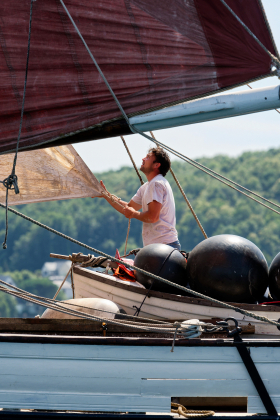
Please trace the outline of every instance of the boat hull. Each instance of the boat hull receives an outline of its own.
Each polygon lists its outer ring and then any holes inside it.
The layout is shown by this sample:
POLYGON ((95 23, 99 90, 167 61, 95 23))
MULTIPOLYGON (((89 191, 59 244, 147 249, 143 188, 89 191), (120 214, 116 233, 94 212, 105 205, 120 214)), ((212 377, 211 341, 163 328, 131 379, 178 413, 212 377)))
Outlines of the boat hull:
MULTIPOLYGON (((234 344, 232 339, 218 340, 204 339, 176 340, 174 352, 171 352, 172 339, 122 338, 70 337, 0 334, 0 407, 27 409, 96 411, 113 412, 154 412, 169 413, 171 397, 248 397, 247 413, 266 413, 263 405, 234 344)), ((276 408, 280 411, 280 385, 277 373, 280 368, 280 340, 270 340, 269 344, 262 340, 249 340, 246 344, 276 408)))
MULTIPOLYGON (((241 326, 250 324, 255 326, 255 333, 259 335, 274 335, 280 337, 280 332, 274 325, 266 323, 224 307, 215 304, 206 300, 150 291, 141 308, 140 316, 154 319, 169 320, 183 320, 196 318, 205 320, 209 319, 218 318, 224 319, 229 317, 233 317, 238 321, 241 326)), ((118 304, 130 315, 134 315, 137 307, 139 308, 148 290, 133 286, 134 282, 119 281, 112 276, 88 270, 77 266, 74 270, 74 276, 75 298, 97 297, 111 300, 118 304)), ((277 321, 280 317, 280 307, 265 305, 235 304, 231 305, 253 312, 257 315, 266 317, 277 321)))

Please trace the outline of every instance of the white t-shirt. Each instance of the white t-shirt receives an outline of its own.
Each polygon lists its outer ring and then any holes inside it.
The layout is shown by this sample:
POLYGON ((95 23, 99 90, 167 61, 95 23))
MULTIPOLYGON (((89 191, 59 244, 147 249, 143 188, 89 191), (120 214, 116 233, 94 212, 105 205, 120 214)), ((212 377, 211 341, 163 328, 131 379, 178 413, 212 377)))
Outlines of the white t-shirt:
POLYGON ((144 212, 148 211, 148 204, 154 200, 162 204, 162 206, 158 222, 152 223, 143 223, 142 237, 144 246, 154 243, 159 243, 168 244, 178 240, 178 235, 175 227, 176 223, 175 210, 175 204, 172 190, 168 181, 160 174, 159 174, 150 181, 141 186, 133 197, 132 200, 136 203, 142 206, 142 211, 144 212))

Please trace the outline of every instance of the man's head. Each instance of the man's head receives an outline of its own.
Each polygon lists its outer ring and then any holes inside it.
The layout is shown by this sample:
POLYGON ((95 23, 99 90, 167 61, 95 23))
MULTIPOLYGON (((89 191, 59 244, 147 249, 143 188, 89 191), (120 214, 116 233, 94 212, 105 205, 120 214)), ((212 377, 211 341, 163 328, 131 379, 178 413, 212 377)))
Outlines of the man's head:
POLYGON ((140 168, 140 169, 146 176, 155 171, 155 175, 160 174, 164 175, 165 176, 170 168, 171 164, 170 159, 167 153, 161 148, 157 147, 158 148, 153 148, 149 149, 147 156, 142 160, 142 164, 140 168))

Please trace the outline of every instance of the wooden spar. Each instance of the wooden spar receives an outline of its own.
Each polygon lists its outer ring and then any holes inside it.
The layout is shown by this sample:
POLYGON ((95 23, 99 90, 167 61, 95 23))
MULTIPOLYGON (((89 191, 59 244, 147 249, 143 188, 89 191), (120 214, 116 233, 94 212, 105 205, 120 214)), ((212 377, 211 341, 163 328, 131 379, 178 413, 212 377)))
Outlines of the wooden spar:
MULTIPOLYGON (((82 254, 78 253, 72 253, 72 255, 67 255, 69 256, 51 253, 50 256, 52 258, 67 260, 71 261, 75 263, 81 263, 86 262, 89 260, 89 256, 87 255, 82 254)), ((103 267, 107 267, 109 265, 110 268, 117 268, 117 263, 108 259, 109 260, 105 260, 103 263, 99 264, 103 267)))
POLYGON ((137 129, 143 131, 151 131, 168 128, 220 119, 275 109, 280 107, 279 86, 273 86, 264 88, 256 89, 228 94, 218 95, 213 95, 209 97, 191 101, 178 105, 166 108, 148 113, 135 116, 129 119, 130 123, 137 129))

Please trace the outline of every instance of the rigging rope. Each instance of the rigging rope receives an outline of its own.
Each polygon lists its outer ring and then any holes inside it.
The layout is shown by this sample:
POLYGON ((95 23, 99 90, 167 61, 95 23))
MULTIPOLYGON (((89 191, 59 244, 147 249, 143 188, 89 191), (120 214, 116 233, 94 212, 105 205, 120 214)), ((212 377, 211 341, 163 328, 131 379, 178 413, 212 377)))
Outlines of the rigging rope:
POLYGON ((126 234, 125 246, 124 253, 125 255, 127 251, 127 247, 129 235, 131 223, 131 219, 129 219, 128 221, 127 236, 126 234))
POLYGON ((142 186, 144 183, 144 182, 137 167, 133 158, 130 152, 125 140, 123 136, 120 136, 122 140, 128 154, 130 158, 136 172, 142 186))
MULTIPOLYGON (((149 277, 163 282, 169 285, 177 288, 185 292, 190 293, 200 298, 208 300, 218 305, 226 308, 231 309, 246 316, 254 318, 260 321, 266 322, 276 326, 276 327, 280 327, 280 323, 265 317, 257 315, 249 311, 234 306, 224 302, 219 301, 210 297, 172 282, 168 280, 148 272, 137 267, 134 267, 134 271, 135 270, 149 277)), ((103 256, 113 261, 120 263, 124 265, 128 268, 131 268, 131 265, 107 254, 102 251, 96 249, 85 244, 41 223, 21 213, 10 207, 7 207, 9 211, 31 222, 76 244, 103 256)), ((5 206, 0 202, 0 207, 5 208, 5 206)))
MULTIPOLYGON (((170 167, 170 171, 177 185, 187 204, 197 223, 205 239, 209 238, 208 237, 197 216, 191 204, 181 186, 171 166, 170 167)), ((151 136, 156 140, 156 139, 152 131, 150 131, 151 136)))
MULTIPOLYGON (((175 322, 176 325, 169 323, 162 324, 160 320, 155 324, 142 323, 124 320, 120 322, 114 320, 93 315, 78 311, 74 309, 65 308, 63 305, 67 304, 67 302, 58 302, 52 299, 41 297, 25 291, 0 280, 0 283, 4 284, 7 287, 0 286, 0 291, 4 292, 31 302, 68 315, 72 315, 80 318, 103 322, 104 321, 119 326, 127 326, 139 330, 144 330, 148 332, 154 332, 166 334, 169 333, 173 335, 175 331, 187 337, 194 334, 193 330, 195 326, 190 320, 182 323, 175 322)), ((220 327, 207 323, 200 322, 197 326, 204 327, 213 327, 219 329, 220 327)), ((99 311, 111 313, 111 312, 98 309, 99 311)), ((75 306, 79 306, 77 305, 68 303, 68 305, 75 306)))
MULTIPOLYGON (((185 161, 215 179, 247 197, 274 212, 280 215, 280 213, 276 210, 256 199, 247 194, 232 185, 222 180, 227 178, 219 174, 203 165, 191 159, 176 151, 170 147, 158 141, 159 140, 155 141, 152 137, 148 136, 144 133, 141 134, 148 139, 153 141, 155 144, 159 144, 163 149, 165 149, 171 153, 185 161), (215 173, 218 175, 216 176, 211 173, 215 173)), ((240 185, 240 186, 240 187, 254 195, 259 197, 264 200, 279 208, 280 208, 280 205, 277 204, 267 199, 240 185)), ((233 181, 232 182, 229 178, 228 181, 236 185, 239 185, 233 181)))
POLYGON ((53 298, 53 300, 55 300, 63 286, 69 274, 72 270, 73 266, 73 262, 71 265, 71 266, 68 271, 65 277, 60 286, 55 294, 53 298))
POLYGON ((280 76, 280 63, 279 59, 270 52, 261 42, 254 34, 244 23, 237 15, 228 5, 225 1, 226 0, 220 0, 224 5, 238 21, 243 27, 255 40, 261 47, 270 57, 272 61, 273 65, 274 64, 278 71, 278 76, 280 76))
MULTIPOLYGON (((240 192, 246 196, 277 213, 280 214, 280 213, 234 187, 228 184, 209 172, 215 173, 211 170, 207 171, 202 169, 203 165, 191 163, 191 159, 187 158, 183 155, 155 140, 151 137, 142 132, 131 125, 127 116, 116 96, 110 86, 83 38, 80 32, 67 9, 62 0, 59 0, 85 46, 96 67, 118 106, 122 114, 132 131, 132 132, 140 134, 150 140, 164 148, 171 151, 172 153, 202 170, 223 183, 240 192)), ((235 311, 247 316, 252 317, 261 321, 267 322, 280 328, 280 323, 244 310, 222 302, 176 284, 160 277, 154 275, 136 267, 135 270, 150 277, 168 284, 189 293, 201 298, 209 300, 219 305, 235 311)), ((120 262, 129 268, 130 266, 126 263, 105 253, 78 241, 41 223, 30 218, 11 208, 0 203, 0 206, 14 213, 35 224, 79 245, 106 257, 113 261, 120 262)), ((31 13, 29 35, 31 34, 31 19, 32 15, 31 13)), ((34 0, 31 0, 31 12, 32 10, 32 5, 34 0)), ((271 202, 274 205, 279 206, 271 202)), ((6 292, 10 294, 10 291, 6 292)), ((22 114, 23 116, 23 109, 22 114)))
MULTIPOLYGON (((133 158, 130 152, 125 140, 123 136, 120 136, 127 152, 130 158, 136 172, 140 181, 141 185, 145 184, 140 174, 133 158)), ((130 229, 131 223, 131 219, 129 219, 128 224, 127 234, 125 243, 125 247, 124 254, 126 254, 127 250, 127 246, 130 229)))
POLYGON ((14 158, 12 171, 10 175, 2 182, 6 190, 6 229, 4 241, 2 245, 3 249, 7 249, 8 224, 8 209, 7 211, 8 203, 8 190, 14 190, 17 195, 19 191, 17 180, 17 177, 15 173, 18 152, 23 120, 25 102, 26 90, 28 72, 29 62, 30 45, 31 35, 32 14, 33 8, 33 1, 36 0, 31 0, 30 9, 29 27, 28 40, 27 55, 25 72, 24 87, 22 103, 20 120, 19 131, 17 141, 16 149, 14 158))
MULTIPOLYGON (((65 5, 62 0, 60 0, 61 3, 74 27, 82 41, 90 56, 101 76, 103 80, 113 97, 123 116, 130 128, 133 133, 139 134, 157 144, 171 153, 201 170, 219 181, 265 207, 280 215, 280 212, 255 199, 242 191, 223 181, 222 179, 226 180, 250 193, 275 206, 280 208, 280 205, 279 205, 240 185, 221 175, 201 164, 191 159, 176 151, 170 147, 163 144, 158 141, 156 141, 150 136, 139 130, 129 123, 129 119, 116 96, 102 71, 98 65, 95 59, 85 41, 74 21, 65 5), (214 174, 218 176, 214 176, 214 174)), ((270 52, 270 54, 274 57, 270 52)))

